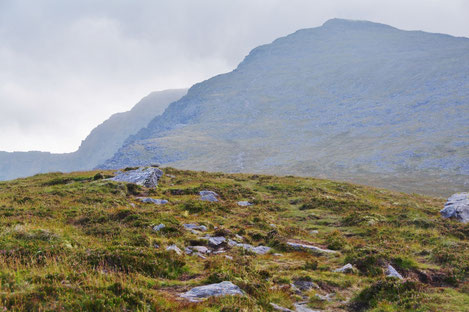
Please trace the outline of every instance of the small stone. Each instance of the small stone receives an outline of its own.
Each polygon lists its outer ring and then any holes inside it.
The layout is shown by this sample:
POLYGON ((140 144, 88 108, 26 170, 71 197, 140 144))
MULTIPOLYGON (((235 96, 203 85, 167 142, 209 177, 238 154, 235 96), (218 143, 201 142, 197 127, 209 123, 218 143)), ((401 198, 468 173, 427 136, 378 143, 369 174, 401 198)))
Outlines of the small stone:
POLYGON ((157 225, 153 227, 153 230, 157 232, 166 227, 165 226, 164 224, 160 224, 158 225, 157 225))
POLYGON ((282 307, 274 303, 270 303, 270 304, 273 308, 274 310, 284 312, 295 312, 295 311, 282 307))
POLYGON ((225 259, 226 258, 230 260, 233 260, 233 257, 228 255, 225 255, 225 259))
POLYGON ((238 201, 237 204, 239 206, 252 206, 253 204, 247 201, 238 201))
POLYGON ((238 243, 235 241, 230 239, 228 242, 228 245, 232 247, 240 247, 244 249, 248 250, 257 254, 264 254, 268 253, 271 249, 270 247, 264 246, 259 246, 255 247, 249 244, 238 243))
POLYGON ((147 197, 138 197, 139 200, 144 203, 150 203, 158 205, 163 205, 168 203, 168 201, 163 199, 155 199, 147 197))
POLYGON ((218 199, 219 195, 216 193, 212 191, 201 191, 199 192, 200 196, 200 199, 204 201, 214 202, 218 202, 219 201, 218 199))
POLYGON ((173 251, 177 253, 179 255, 183 254, 182 253, 182 251, 174 244, 169 246, 166 249, 166 251, 173 251))
POLYGON ((401 274, 393 267, 389 264, 388 263, 387 270, 387 276, 390 277, 394 277, 402 280, 403 278, 401 274))
POLYGON ((239 295, 244 296, 244 294, 240 288, 231 282, 225 280, 224 282, 202 286, 196 287, 180 295, 183 298, 187 299, 192 302, 198 302, 206 298, 213 297, 232 295, 239 295))
POLYGON ((187 230, 192 230, 190 231, 196 230, 203 231, 207 231, 207 227, 203 225, 191 224, 183 224, 183 227, 187 230))
POLYGON ((315 283, 311 281, 305 280, 297 280, 293 282, 293 284, 294 286, 301 291, 307 291, 314 288, 319 290, 319 286, 315 283))
POLYGON ((322 301, 331 301, 335 294, 328 294, 324 296, 325 295, 316 294, 315 297, 322 301))
POLYGON ((205 239, 208 240, 209 244, 216 246, 220 245, 226 241, 225 237, 219 236, 220 237, 215 237, 206 236, 201 238, 201 239, 205 239))
POLYGON ((342 267, 338 269, 334 270, 334 272, 345 273, 350 273, 354 271, 355 270, 353 266, 349 263, 347 264, 342 267))
POLYGON ((198 252, 203 254, 210 253, 210 251, 207 247, 203 246, 191 246, 190 248, 198 252))
POLYGON ((319 231, 317 230, 312 230, 311 229, 310 234, 314 235, 319 233, 319 231))

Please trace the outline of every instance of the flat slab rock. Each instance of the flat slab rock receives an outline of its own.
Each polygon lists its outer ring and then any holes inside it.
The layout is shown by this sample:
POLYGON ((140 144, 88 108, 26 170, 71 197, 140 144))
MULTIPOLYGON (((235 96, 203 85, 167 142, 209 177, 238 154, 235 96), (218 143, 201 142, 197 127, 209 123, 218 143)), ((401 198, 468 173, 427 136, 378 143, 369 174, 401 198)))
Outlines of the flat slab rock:
POLYGON ((444 207, 440 212, 441 216, 445 218, 450 218, 455 219, 461 222, 465 223, 469 222, 469 193, 458 193, 449 197, 444 207))
POLYGON ((122 171, 118 171, 114 177, 108 180, 119 182, 123 182, 132 183, 143 186, 149 188, 154 188, 158 185, 158 180, 162 177, 163 171, 157 168, 153 167, 141 167, 134 170, 122 171))
POLYGON ((202 286, 196 287, 180 295, 181 297, 186 299, 192 302, 198 302, 206 298, 213 297, 225 296, 230 295, 239 295, 243 296, 244 294, 242 290, 237 286, 231 282, 225 280, 224 282, 202 286))
POLYGON ((337 253, 337 251, 327 249, 323 249, 312 245, 298 243, 292 242, 287 242, 287 246, 288 245, 296 249, 300 249, 314 251, 314 252, 330 254, 337 253))

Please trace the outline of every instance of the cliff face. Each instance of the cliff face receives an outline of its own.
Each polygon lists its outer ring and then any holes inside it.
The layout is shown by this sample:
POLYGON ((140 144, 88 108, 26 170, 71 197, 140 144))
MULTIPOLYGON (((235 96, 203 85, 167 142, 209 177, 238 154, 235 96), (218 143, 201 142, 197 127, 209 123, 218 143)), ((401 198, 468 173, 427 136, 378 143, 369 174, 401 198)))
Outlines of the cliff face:
POLYGON ((368 22, 335 19, 318 28, 301 30, 271 43, 254 49, 234 71, 213 78, 192 87, 186 96, 169 106, 165 112, 151 121, 148 126, 129 138, 121 149, 100 167, 113 168, 159 162, 182 168, 231 172, 258 172, 320 176, 388 187, 400 190, 444 194, 466 189, 469 173, 469 39, 415 31, 404 31, 385 25, 368 22))
POLYGON ((5 180, 32 175, 37 173, 41 173, 53 171, 72 171, 92 169, 109 158, 122 146, 124 142, 129 136, 134 134, 144 127, 156 116, 161 114, 169 104, 181 98, 188 91, 185 89, 154 92, 144 98, 129 111, 112 115, 110 118, 94 129, 82 143, 77 152, 62 154, 54 154, 43 152, 18 152, 12 153, 0 152, 0 180, 5 180))

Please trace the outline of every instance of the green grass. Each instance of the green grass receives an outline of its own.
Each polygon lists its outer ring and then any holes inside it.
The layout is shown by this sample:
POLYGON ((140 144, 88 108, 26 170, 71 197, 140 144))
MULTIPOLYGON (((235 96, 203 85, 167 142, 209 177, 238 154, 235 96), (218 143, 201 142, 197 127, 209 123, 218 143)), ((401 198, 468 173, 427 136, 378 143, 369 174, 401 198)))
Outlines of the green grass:
POLYGON ((112 175, 111 171, 43 174, 24 179, 0 183, 0 310, 11 311, 272 311, 271 302, 291 308, 295 302, 307 300, 310 307, 327 311, 466 311, 469 304, 469 226, 443 219, 438 214, 445 200, 415 194, 411 195, 332 181, 307 178, 197 172, 164 168, 165 174, 155 191, 102 179, 112 175), (226 253, 203 258, 164 251, 167 246, 175 244, 182 249, 195 243, 208 244, 182 227, 183 223, 196 223, 208 226, 207 233, 232 238, 240 234, 246 243, 271 246, 274 251, 262 256, 236 248, 225 247, 226 253), (190 303, 179 299, 179 294, 193 287, 225 280, 232 281, 247 294, 243 297, 212 298, 201 303, 190 303), (327 256, 293 250, 285 243, 289 240, 305 241, 319 247, 337 250, 337 254, 327 256), (289 285, 296 280, 310 280, 319 286, 299 295, 289 285), (204 188, 219 193, 222 201, 218 203, 200 202, 197 193, 204 188), (407 280, 401 281, 386 278, 384 272, 386 263, 391 263, 407 280), (169 204, 163 206, 141 203, 136 196, 148 196, 170 200, 169 204), (346 274, 332 272, 350 261, 358 272, 346 274), (255 206, 240 207, 235 203, 240 200, 250 200, 255 206), (322 301, 315 295, 325 295, 335 293, 331 301, 322 301), (162 222, 166 227, 159 232, 152 231, 152 226, 162 222))

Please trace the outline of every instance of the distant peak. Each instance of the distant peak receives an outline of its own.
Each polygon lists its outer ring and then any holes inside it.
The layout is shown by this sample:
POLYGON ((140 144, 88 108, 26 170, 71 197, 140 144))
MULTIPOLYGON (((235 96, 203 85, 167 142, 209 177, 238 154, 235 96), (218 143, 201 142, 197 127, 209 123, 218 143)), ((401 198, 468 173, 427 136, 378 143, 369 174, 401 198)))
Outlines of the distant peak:
POLYGON ((383 29, 393 29, 395 28, 385 24, 378 23, 362 20, 355 20, 335 18, 327 21, 322 25, 323 28, 328 29, 334 29, 332 28, 339 29, 374 29, 378 28, 383 29))

